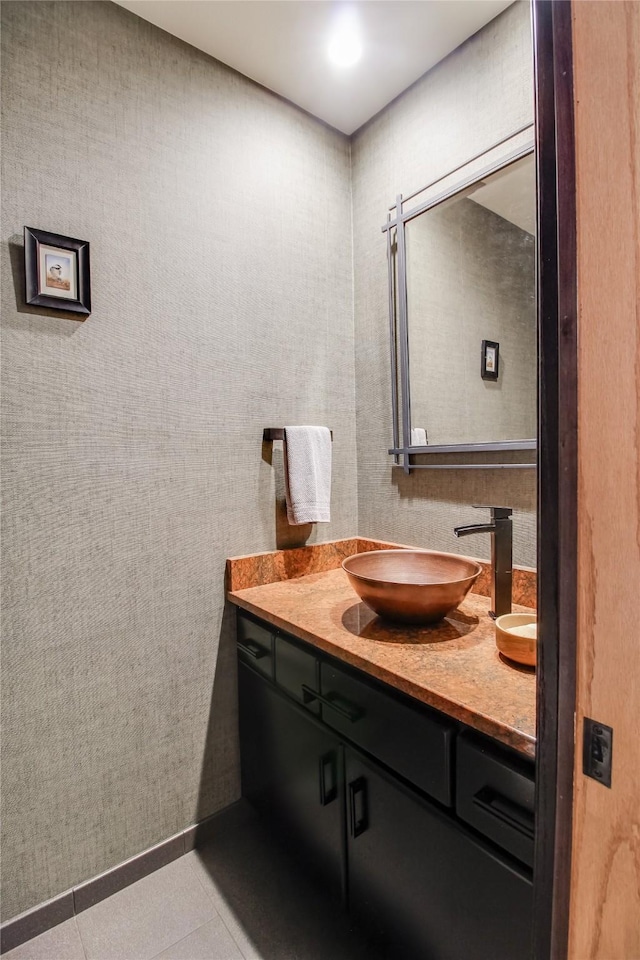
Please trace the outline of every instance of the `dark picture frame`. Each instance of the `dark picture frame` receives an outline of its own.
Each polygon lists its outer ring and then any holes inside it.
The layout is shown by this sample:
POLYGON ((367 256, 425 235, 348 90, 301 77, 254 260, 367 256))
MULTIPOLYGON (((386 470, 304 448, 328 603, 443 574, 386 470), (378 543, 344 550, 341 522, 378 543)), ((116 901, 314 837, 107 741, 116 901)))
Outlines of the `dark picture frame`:
POLYGON ((89 242, 24 226, 25 279, 25 298, 26 304, 85 315, 91 313, 89 242))
POLYGON ((481 376, 483 380, 497 381, 499 376, 499 343, 494 341, 486 340, 482 340, 481 355, 481 376))

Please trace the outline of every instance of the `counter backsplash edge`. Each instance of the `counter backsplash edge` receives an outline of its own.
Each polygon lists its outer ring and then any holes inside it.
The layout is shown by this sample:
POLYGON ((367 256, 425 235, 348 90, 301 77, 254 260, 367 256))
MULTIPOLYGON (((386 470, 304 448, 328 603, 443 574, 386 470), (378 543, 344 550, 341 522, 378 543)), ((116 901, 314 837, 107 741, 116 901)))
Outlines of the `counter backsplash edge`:
MULTIPOLYGON (((360 537, 353 537, 284 550, 279 550, 229 558, 226 563, 226 590, 230 592, 301 577, 338 568, 346 557, 358 553, 381 549, 410 548, 409 545, 360 537)), ((523 567, 513 567, 513 602, 533 609, 537 608, 537 574, 535 569, 523 567)), ((486 560, 477 559, 483 570, 472 591, 480 596, 491 596, 491 565, 486 560)))

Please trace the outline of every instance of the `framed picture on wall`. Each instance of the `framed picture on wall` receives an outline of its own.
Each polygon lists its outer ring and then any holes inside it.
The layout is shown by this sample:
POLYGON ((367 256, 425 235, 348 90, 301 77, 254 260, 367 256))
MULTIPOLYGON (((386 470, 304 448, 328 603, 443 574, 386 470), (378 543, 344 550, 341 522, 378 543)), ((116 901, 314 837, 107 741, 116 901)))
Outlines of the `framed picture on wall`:
POLYGON ((481 350, 481 377, 485 380, 498 380, 499 372, 499 343, 487 340, 483 340, 481 350))
POLYGON ((91 311, 89 248, 88 242, 24 226, 25 274, 26 285, 25 298, 27 304, 46 307, 79 314, 88 315, 91 311))

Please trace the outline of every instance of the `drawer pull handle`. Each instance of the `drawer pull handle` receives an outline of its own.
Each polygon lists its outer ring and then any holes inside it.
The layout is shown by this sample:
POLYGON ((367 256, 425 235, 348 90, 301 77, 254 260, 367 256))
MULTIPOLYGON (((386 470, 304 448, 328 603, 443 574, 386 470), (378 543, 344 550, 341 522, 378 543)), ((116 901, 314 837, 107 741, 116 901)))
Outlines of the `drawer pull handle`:
POLYGON ((269 651, 256 642, 255 641, 247 640, 246 642, 238 641, 237 646, 239 650, 254 660, 258 660, 269 655, 269 651))
POLYGON ((348 787, 350 830, 352 838, 356 838, 362 834, 368 827, 368 806, 367 783, 364 777, 360 777, 350 783, 348 787))
POLYGON ((337 784, 337 760, 335 751, 331 751, 320 757, 319 766, 320 804, 325 806, 336 800, 338 795, 337 784))
POLYGON ((484 787, 473 796, 473 803, 485 812, 519 832, 529 839, 534 840, 534 815, 518 804, 488 787, 484 787))
POLYGON ((334 693, 330 693, 323 695, 315 691, 305 684, 302 684, 303 702, 306 704, 316 701, 320 703, 324 706, 334 711, 344 718, 351 722, 355 722, 361 718, 365 713, 362 709, 345 699, 334 693))

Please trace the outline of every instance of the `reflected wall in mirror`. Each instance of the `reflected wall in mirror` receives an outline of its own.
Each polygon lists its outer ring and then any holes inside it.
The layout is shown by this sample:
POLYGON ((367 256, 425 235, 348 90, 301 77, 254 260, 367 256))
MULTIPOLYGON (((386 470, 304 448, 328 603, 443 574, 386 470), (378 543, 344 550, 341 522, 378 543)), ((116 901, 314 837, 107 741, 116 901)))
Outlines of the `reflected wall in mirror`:
POLYGON ((534 158, 531 153, 408 221, 405 226, 411 429, 411 446, 482 443, 533 438, 536 434, 536 391, 537 367, 535 281, 535 235, 536 203, 534 158), (498 379, 482 378, 482 341, 499 343, 498 379))

